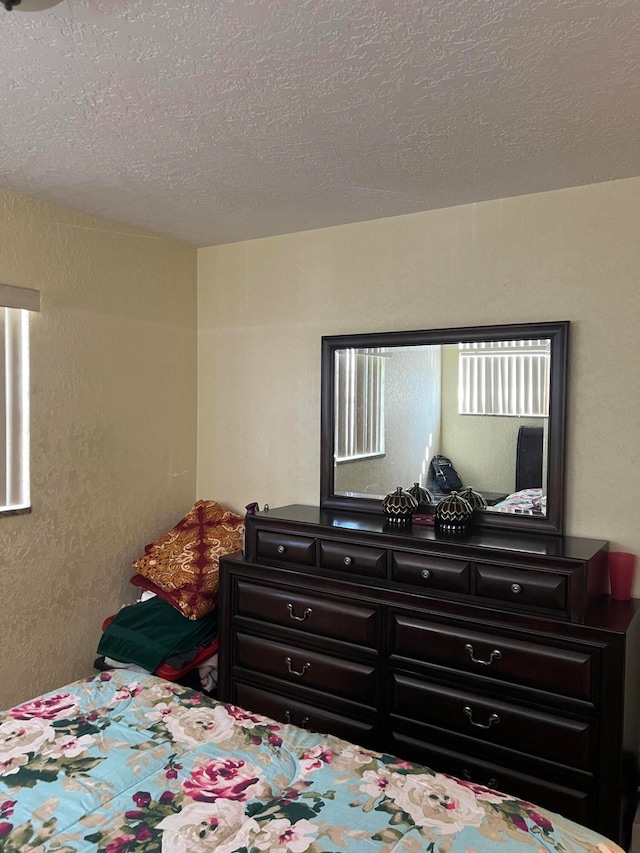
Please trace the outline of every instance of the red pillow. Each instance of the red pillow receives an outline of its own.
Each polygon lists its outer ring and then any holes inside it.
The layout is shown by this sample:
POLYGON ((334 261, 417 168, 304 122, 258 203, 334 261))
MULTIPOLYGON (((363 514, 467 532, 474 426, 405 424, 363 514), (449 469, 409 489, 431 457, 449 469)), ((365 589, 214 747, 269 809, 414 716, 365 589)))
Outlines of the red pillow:
MULTIPOLYGON (((198 592, 191 587, 184 587, 179 590, 171 592, 167 592, 142 575, 136 574, 131 578, 130 582, 135 586, 147 591, 151 592, 157 596, 178 609, 182 612, 182 608, 178 607, 176 596, 176 592, 180 592, 180 598, 198 592)), ((214 607, 215 601, 213 601, 210 610, 214 607)))
POLYGON ((243 518, 213 501, 198 501, 186 516, 171 530, 155 542, 145 547, 145 555, 134 562, 134 570, 154 586, 154 591, 166 601, 174 606, 189 619, 198 619, 208 614, 214 608, 217 597, 219 557, 242 549, 244 526, 243 518))

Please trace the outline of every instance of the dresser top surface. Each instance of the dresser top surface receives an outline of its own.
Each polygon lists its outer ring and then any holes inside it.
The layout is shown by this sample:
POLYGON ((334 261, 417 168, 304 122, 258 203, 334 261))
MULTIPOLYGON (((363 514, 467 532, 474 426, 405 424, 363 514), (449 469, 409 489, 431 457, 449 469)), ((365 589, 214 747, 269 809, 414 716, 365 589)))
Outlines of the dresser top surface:
POLYGON ((295 504, 269 509, 248 517, 260 521, 269 521, 316 525, 330 533, 353 531, 363 534, 381 534, 389 537, 390 545, 394 547, 414 547, 421 542, 439 543, 453 545, 459 548, 496 550, 540 557, 586 560, 608 545, 607 541, 577 537, 533 534, 472 527, 467 533, 445 533, 428 526, 409 525, 405 526, 387 522, 383 514, 342 512, 324 510, 317 506, 295 504))

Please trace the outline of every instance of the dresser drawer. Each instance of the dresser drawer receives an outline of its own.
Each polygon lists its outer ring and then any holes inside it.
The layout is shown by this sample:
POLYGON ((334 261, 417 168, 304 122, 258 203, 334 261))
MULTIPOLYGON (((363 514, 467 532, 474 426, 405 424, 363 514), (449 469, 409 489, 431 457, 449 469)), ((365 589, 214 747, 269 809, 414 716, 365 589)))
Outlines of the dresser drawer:
POLYGON ((378 671, 376 667, 347 660, 300 648, 296 645, 290 645, 258 638, 238 632, 235 639, 235 662, 237 666, 250 671, 274 677, 302 688, 325 691, 329 695, 342 698, 372 707, 376 705, 378 694, 378 671))
POLYGON ((316 559, 316 542, 314 538, 282 533, 275 533, 259 530, 257 534, 257 557, 272 561, 277 561, 287 563, 294 563, 307 566, 314 566, 316 559))
POLYGON ((309 731, 332 734, 359 744, 375 746, 375 724, 353 719, 327 711, 318 707, 240 682, 235 682, 232 701, 240 706, 270 717, 283 723, 292 724, 309 731))
POLYGON ((592 796, 593 780, 588 774, 575 773, 575 785, 560 784, 503 766, 467 756, 420 741, 397 732, 392 732, 391 749, 392 753, 408 760, 425 764, 434 771, 451 775, 468 782, 502 792, 539 805, 577 822, 584 823, 588 820, 592 796))
POLYGON ((511 683, 515 683, 573 698, 593 702, 595 698, 594 651, 577 651, 550 646, 515 638, 493 635, 487 632, 474 631, 457 624, 444 624, 416 618, 397 612, 391 614, 391 654, 408 659, 478 674, 511 683))
POLYGON ((475 590, 477 596, 508 602, 518 607, 533 607, 564 612, 567 608, 567 575, 554 573, 519 569, 493 565, 475 564, 475 590))
POLYGON ((306 592, 277 587, 268 587, 249 581, 238 580, 236 591, 235 614, 309 634, 340 640, 375 650, 379 639, 379 620, 380 608, 373 605, 358 606, 342 600, 334 600, 312 591, 306 592))
POLYGON ((392 713, 439 729, 458 733, 482 742, 523 752, 532 750, 537 757, 582 770, 590 770, 592 762, 592 727, 587 720, 577 720, 522 707, 477 694, 430 683, 395 674, 392 678, 392 713))
POLYGON ((435 590, 462 593, 470 593, 470 564, 466 561, 452 560, 425 555, 399 552, 392 552, 392 579, 397 582, 411 584, 420 587, 423 591, 435 590))
POLYGON ((320 568, 374 577, 384 577, 386 573, 387 550, 383 549, 327 540, 320 540, 320 568))

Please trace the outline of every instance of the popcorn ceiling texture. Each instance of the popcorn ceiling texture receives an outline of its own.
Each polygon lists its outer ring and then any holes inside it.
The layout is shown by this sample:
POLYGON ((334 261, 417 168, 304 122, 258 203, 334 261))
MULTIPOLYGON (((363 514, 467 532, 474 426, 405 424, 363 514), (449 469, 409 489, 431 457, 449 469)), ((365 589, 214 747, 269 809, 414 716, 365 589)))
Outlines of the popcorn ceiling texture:
POLYGON ((2 178, 5 188, 133 224, 202 246, 640 175, 638 47, 640 4, 634 0, 210 0, 67 0, 41 14, 2 13, 0 112, 2 116, 2 178))
POLYGON ((195 491, 196 321, 196 251, 188 245, 0 191, 0 282, 41 290, 41 313, 31 315, 31 420, 32 514, 0 518, 0 575, 2 579, 2 654, 0 658, 0 708, 91 673, 102 620, 136 595, 129 582, 133 563, 146 544, 171 527, 192 506, 195 491))

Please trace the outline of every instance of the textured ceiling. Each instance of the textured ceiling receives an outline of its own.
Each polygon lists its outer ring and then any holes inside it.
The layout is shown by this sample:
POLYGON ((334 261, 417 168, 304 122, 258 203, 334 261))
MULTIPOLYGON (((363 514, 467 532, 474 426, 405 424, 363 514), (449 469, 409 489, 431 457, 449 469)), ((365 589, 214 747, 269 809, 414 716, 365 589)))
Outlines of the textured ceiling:
POLYGON ((0 186, 204 246, 503 197, 640 175, 640 0, 64 0, 59 6, 37 13, 0 11, 0 186))

